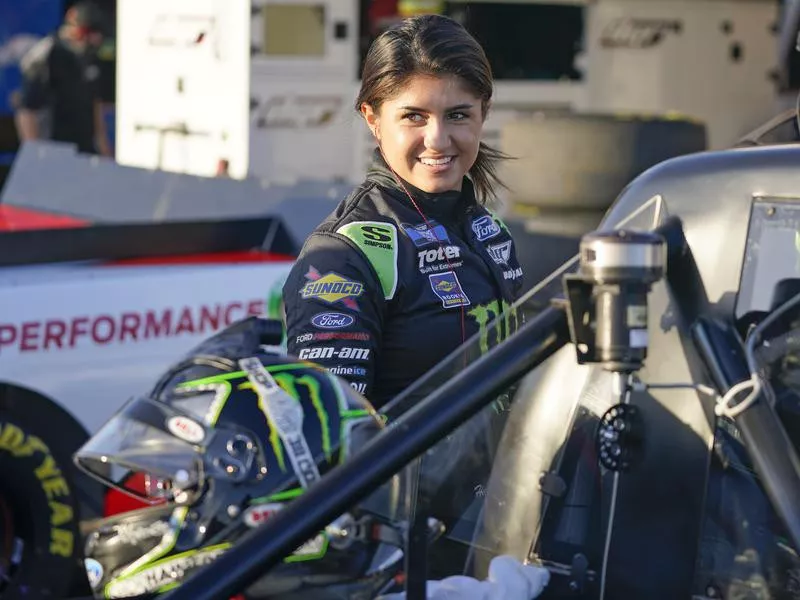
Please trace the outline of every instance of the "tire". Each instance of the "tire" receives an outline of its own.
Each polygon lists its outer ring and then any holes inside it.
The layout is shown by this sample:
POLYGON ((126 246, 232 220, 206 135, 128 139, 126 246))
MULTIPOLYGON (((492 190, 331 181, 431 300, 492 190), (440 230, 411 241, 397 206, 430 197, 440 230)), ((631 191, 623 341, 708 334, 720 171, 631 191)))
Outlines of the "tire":
POLYGON ((628 118, 599 114, 580 114, 544 111, 510 121, 501 130, 501 149, 516 159, 503 162, 501 176, 511 189, 509 200, 512 206, 518 204, 552 209, 601 211, 606 210, 627 184, 646 169, 671 157, 702 151, 707 148, 706 130, 703 124, 683 119, 633 117, 628 118))
MULTIPOLYGON (((15 577, 6 585, 0 576, 0 599, 90 596, 82 555, 83 543, 79 528, 80 521, 102 516, 104 487, 77 469, 72 462, 72 455, 88 438, 88 434, 76 420, 52 401, 33 391, 9 384, 0 383, 0 501, 6 499, 7 510, 14 510, 13 522, 21 524, 19 530, 25 549, 15 577), (71 511, 71 519, 66 519, 66 513, 71 511), (50 502, 59 503, 51 508, 50 502)), ((3 507, 0 503, 0 572, 2 572, 2 529, 3 507)))
POLYGON ((70 458, 53 450, 20 419, 4 411, 0 416, 0 543, 0 565, 4 565, 8 581, 0 577, 0 595, 3 599, 64 598, 70 594, 81 565, 81 540, 79 532, 79 509, 70 472, 70 458))

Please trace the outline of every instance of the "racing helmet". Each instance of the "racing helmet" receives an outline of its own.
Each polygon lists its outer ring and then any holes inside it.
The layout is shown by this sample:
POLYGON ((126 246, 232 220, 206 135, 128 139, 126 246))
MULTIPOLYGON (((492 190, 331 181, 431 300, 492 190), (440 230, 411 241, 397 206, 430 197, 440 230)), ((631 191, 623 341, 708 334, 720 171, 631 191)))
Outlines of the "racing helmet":
MULTIPOLYGON (((130 399, 75 455, 76 465, 97 479, 142 501, 142 508, 95 521, 85 543, 86 573, 96 598, 116 598, 155 595, 177 587, 186 578, 233 546, 247 531, 266 522, 285 505, 371 439, 384 425, 372 407, 348 384, 317 365, 289 357, 263 342, 280 343, 281 323, 250 316, 206 341, 162 376, 149 395, 130 399)), ((404 542, 400 530, 403 484, 397 476, 358 506, 318 533, 245 592, 247 598, 344 598, 381 593, 402 567, 404 542)))

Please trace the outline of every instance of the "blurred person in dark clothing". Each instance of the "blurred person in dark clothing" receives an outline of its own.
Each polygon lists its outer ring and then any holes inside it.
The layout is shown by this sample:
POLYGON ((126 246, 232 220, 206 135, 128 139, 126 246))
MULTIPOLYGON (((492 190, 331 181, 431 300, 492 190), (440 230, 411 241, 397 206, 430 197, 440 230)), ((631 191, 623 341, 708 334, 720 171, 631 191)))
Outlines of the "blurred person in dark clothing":
POLYGON ((111 155, 101 111, 97 50, 103 42, 105 25, 103 12, 92 2, 82 1, 69 8, 58 31, 42 39, 21 60, 22 85, 16 97, 16 125, 21 142, 42 138, 75 144, 80 152, 111 155), (40 117, 43 112, 46 116, 46 132, 40 117))

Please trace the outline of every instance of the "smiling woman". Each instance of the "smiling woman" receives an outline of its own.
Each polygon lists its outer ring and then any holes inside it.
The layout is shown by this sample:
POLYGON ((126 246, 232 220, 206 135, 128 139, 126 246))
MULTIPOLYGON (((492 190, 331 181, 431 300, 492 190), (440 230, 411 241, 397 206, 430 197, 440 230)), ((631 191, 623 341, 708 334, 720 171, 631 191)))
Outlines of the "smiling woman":
POLYGON ((504 223, 483 205, 501 184, 495 166, 504 155, 480 142, 493 91, 492 73, 483 49, 461 25, 446 16, 426 15, 404 20, 377 37, 365 57, 361 88, 355 107, 373 134, 377 145, 367 177, 310 235, 284 286, 289 353, 316 361, 341 375, 380 408, 474 334, 479 335, 492 320, 502 317, 501 333, 491 339, 495 345, 520 325, 516 314, 505 314, 523 289, 522 273, 511 237, 504 223))

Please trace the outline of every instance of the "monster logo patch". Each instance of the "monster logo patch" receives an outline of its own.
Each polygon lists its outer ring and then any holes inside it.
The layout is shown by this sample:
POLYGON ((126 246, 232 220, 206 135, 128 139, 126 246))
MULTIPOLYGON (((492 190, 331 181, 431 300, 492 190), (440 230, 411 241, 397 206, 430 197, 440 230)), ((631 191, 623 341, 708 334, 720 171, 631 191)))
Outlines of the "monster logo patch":
POLYGON ((364 290, 363 283, 348 279, 334 272, 329 272, 322 276, 315 267, 311 266, 305 276, 310 281, 302 287, 300 293, 303 299, 318 299, 330 304, 340 303, 351 310, 359 311, 360 309, 355 299, 362 295, 364 290))
POLYGON ((434 292, 441 300, 444 308, 451 308, 469 305, 470 301, 461 286, 455 272, 451 271, 442 273, 430 274, 429 277, 431 287, 434 292))

